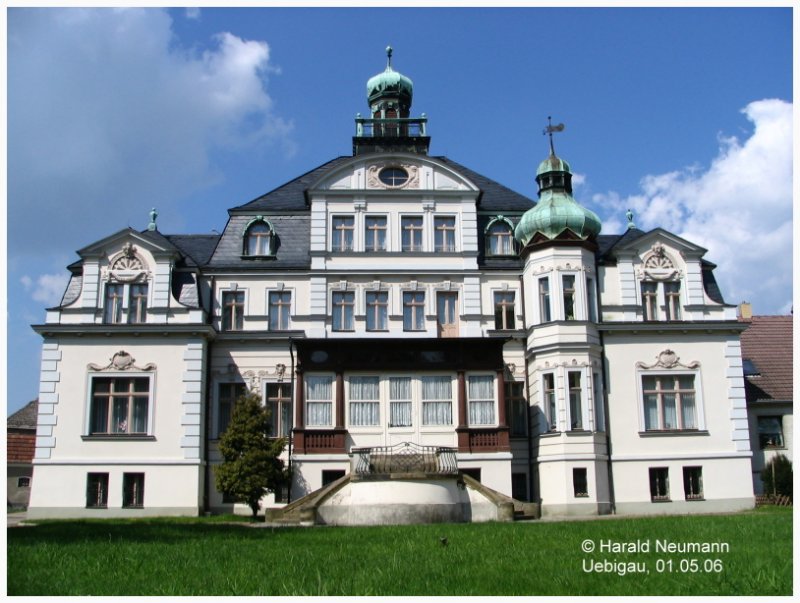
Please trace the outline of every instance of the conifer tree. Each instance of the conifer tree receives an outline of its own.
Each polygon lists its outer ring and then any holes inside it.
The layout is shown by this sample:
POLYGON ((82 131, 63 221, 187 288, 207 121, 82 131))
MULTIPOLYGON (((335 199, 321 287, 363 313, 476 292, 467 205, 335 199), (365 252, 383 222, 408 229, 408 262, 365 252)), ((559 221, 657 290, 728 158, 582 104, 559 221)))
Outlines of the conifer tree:
POLYGON ((232 497, 235 501, 248 504, 255 519, 259 510, 261 498, 268 492, 274 492, 286 483, 287 476, 283 461, 279 457, 286 444, 285 438, 271 438, 270 411, 262 405, 260 395, 248 392, 236 401, 229 425, 219 440, 219 448, 224 459, 223 463, 215 467, 216 486, 219 491, 232 497))

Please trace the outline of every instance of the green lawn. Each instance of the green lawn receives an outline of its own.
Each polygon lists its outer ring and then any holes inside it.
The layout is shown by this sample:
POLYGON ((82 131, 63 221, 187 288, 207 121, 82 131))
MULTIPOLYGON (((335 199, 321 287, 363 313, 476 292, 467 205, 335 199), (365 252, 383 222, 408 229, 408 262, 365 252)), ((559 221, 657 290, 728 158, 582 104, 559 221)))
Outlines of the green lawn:
POLYGON ((790 595, 792 591, 792 510, 772 508, 732 515, 662 517, 563 522, 524 522, 505 524, 453 524, 351 528, 261 528, 203 520, 61 521, 8 529, 7 582, 9 595, 790 595), (656 541, 729 543, 729 552, 704 554, 655 552, 656 541), (647 573, 585 572, 584 561, 643 564, 647 573), (600 543, 637 541, 650 541, 651 552, 599 552, 600 543), (583 553, 582 544, 589 539, 596 545, 594 554, 583 553))

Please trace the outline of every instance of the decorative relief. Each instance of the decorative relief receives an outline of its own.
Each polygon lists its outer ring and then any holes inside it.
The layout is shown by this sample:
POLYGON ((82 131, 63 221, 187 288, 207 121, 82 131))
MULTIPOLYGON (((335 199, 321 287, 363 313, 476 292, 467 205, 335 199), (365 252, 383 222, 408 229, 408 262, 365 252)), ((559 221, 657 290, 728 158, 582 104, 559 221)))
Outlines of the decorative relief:
POLYGON ((408 164, 398 164, 386 162, 382 162, 367 167, 367 188, 376 189, 402 189, 419 188, 419 169, 416 165, 408 164), (407 171, 409 177, 402 185, 396 186, 389 186, 380 181, 378 174, 384 167, 400 167, 407 171))
POLYGON ((677 368, 692 369, 696 369, 700 367, 700 361, 695 361, 691 362, 687 365, 680 362, 680 359, 675 352, 669 349, 666 349, 660 353, 659 353, 654 364, 649 365, 641 361, 636 363, 636 367, 642 369, 673 369, 677 368))
POLYGON ((647 279, 660 280, 666 280, 682 278, 682 272, 676 268, 675 264, 666 251, 664 246, 661 242, 656 241, 644 257, 643 267, 636 271, 637 277, 641 280, 647 279))
POLYGON ((145 264, 138 255, 136 247, 129 242, 127 242, 122 249, 121 253, 110 262, 107 278, 123 282, 132 282, 140 279, 146 275, 147 268, 145 264))
POLYGON ((152 371, 156 369, 155 363, 149 363, 145 366, 141 367, 135 365, 135 359, 128 353, 122 350, 113 355, 108 365, 102 366, 92 363, 87 364, 88 370, 95 371, 124 371, 128 370, 143 371, 152 371))

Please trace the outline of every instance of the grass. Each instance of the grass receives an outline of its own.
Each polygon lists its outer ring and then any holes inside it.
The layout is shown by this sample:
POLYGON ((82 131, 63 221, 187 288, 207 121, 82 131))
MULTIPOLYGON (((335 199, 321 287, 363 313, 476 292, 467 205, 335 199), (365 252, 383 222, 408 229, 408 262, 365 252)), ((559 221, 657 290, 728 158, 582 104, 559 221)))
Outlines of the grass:
POLYGON ((7 581, 8 595, 555 595, 790 595, 792 591, 792 510, 775 508, 730 515, 631 518, 590 521, 428 525, 349 528, 269 528, 201 519, 54 521, 8 530, 7 581), (580 547, 585 539, 623 541, 665 539, 677 542, 728 542, 731 552, 714 554, 618 553, 585 554, 580 547), (645 563, 650 573, 630 574, 583 572, 583 559, 645 563), (698 559, 700 568, 712 568, 706 560, 721 559, 721 572, 691 572, 690 559, 698 559), (673 573, 656 571, 657 559, 673 561, 673 573), (448 537, 447 547, 439 538, 448 537))

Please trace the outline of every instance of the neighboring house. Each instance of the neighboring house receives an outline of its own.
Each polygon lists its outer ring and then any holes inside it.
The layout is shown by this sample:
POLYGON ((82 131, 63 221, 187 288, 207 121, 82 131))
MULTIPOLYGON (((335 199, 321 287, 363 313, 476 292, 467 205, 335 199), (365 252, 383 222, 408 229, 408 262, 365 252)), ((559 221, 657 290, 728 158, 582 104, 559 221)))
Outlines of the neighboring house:
MULTIPOLYGON (((192 514, 233 508, 214 487, 213 466, 222 460, 217 446, 237 398, 247 390, 259 393, 271 409, 274 435, 290 437, 291 490, 263 498, 266 506, 281 506, 350 473, 353 448, 380 452, 400 443, 451 449, 460 470, 502 494, 540 503, 543 514, 712 512, 753 507, 748 429, 735 306, 724 303, 704 248, 659 228, 644 233, 630 222, 623 234, 600 234, 601 221, 572 197, 572 168, 554 150, 551 131, 550 152, 537 169, 538 202, 528 198, 448 158, 428 155, 427 118, 411 118, 412 82, 389 66, 367 82, 369 117, 356 119, 351 155, 337 157, 251 201, 231 208, 222 235, 171 235, 158 232, 154 211, 146 231, 125 228, 79 250, 64 297, 34 329, 44 338, 31 517, 192 514)), ((532 160, 510 157, 526 170, 532 160)))
POLYGON ((740 320, 748 326, 741 336, 743 367, 753 459, 752 465, 754 490, 758 494, 764 493, 761 472, 770 459, 781 453, 792 461, 793 435, 793 316, 752 316, 751 304, 742 304, 740 308, 740 320))
POLYGON ((34 456, 38 407, 38 400, 33 400, 7 418, 7 508, 24 508, 28 506, 31 489, 31 483, 33 471, 32 461, 34 456))

